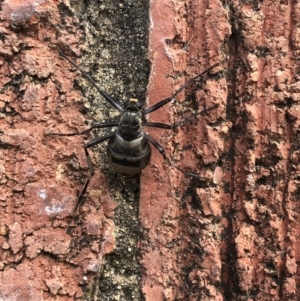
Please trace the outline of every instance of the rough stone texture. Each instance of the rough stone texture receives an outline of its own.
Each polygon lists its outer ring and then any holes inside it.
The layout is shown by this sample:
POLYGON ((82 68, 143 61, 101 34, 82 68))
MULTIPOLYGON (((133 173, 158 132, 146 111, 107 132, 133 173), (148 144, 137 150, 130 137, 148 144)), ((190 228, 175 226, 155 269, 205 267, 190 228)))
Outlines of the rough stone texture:
POLYGON ((153 1, 151 9, 152 25, 150 36, 149 52, 152 65, 149 88, 149 105, 170 95, 191 77, 198 74, 215 63, 225 60, 209 74, 204 76, 198 85, 191 85, 186 93, 176 97, 177 104, 151 114, 149 118, 152 121, 172 122, 190 114, 189 109, 203 110, 217 104, 218 108, 214 109, 183 125, 171 135, 161 130, 148 130, 158 141, 162 141, 168 155, 174 163, 184 170, 199 174, 199 178, 189 178, 178 172, 178 170, 164 165, 161 157, 153 155, 150 168, 143 172, 140 211, 142 223, 149 231, 149 240, 143 247, 143 257, 141 261, 145 268, 145 273, 142 283, 146 300, 222 300, 223 292, 218 288, 222 278, 221 249, 227 240, 222 241, 223 226, 228 223, 222 216, 222 209, 230 195, 225 189, 223 182, 231 178, 226 173, 226 157, 222 158, 226 152, 225 139, 229 139, 230 122, 226 120, 226 107, 228 94, 227 82, 225 78, 227 40, 231 32, 229 21, 229 10, 216 0, 208 3, 158 1, 153 1))
MULTIPOLYGON (((172 160, 183 169, 198 173, 201 178, 189 179, 163 163, 159 155, 153 154, 150 168, 143 172, 140 211, 142 223, 148 230, 149 236, 142 246, 142 257, 141 262, 145 269, 142 282, 146 300, 296 300, 300 299, 299 286, 299 208, 298 149, 299 121, 298 106, 299 92, 297 88, 298 76, 298 58, 299 4, 275 1, 258 2, 254 1, 223 3, 219 1, 174 1, 152 1, 151 10, 152 23, 149 50, 152 67, 149 86, 149 105, 171 94, 190 77, 219 61, 220 65, 204 78, 202 87, 190 101, 199 110, 218 103, 218 108, 198 117, 196 121, 181 127, 170 136, 161 130, 148 130, 154 137, 163 144, 172 160)), ((174 117, 186 109, 186 104, 151 114, 150 120, 172 122, 174 117)), ((189 95, 176 99, 185 102, 189 95)))
POLYGON ((172 163, 164 162, 162 156, 154 149, 150 165, 141 174, 140 204, 136 199, 139 192, 137 178, 125 179, 113 173, 105 160, 105 145, 99 146, 100 153, 91 153, 97 166, 95 175, 88 190, 85 203, 76 217, 71 215, 77 199, 76 193, 84 182, 88 171, 82 144, 92 136, 58 137, 44 135, 50 132, 74 132, 88 128, 85 120, 104 121, 117 115, 89 86, 66 61, 59 57, 57 47, 61 48, 94 77, 101 88, 121 99, 133 97, 143 99, 145 79, 148 75, 143 34, 147 25, 144 15, 137 13, 136 7, 147 6, 147 2, 77 1, 28 1, 7 0, 2 3, 0 31, 0 294, 0 300, 144 300, 151 301, 174 300, 231 301, 300 300, 299 247, 299 133, 300 117, 298 105, 300 94, 298 62, 300 51, 300 3, 277 1, 234 1, 227 3, 219 1, 151 1, 150 6, 149 58, 152 64, 148 89, 147 107, 171 95, 187 80, 215 63, 221 63, 185 89, 174 102, 149 115, 149 121, 172 123, 218 103, 216 108, 204 112, 173 131, 147 128, 147 132, 163 146, 172 163), (199 176, 188 178, 172 165, 199 176))
POLYGON ((116 205, 109 195, 105 177, 97 173, 98 189, 93 192, 99 196, 99 201, 92 204, 86 214, 75 217, 70 216, 77 198, 76 191, 82 184, 83 175, 82 170, 87 168, 83 147, 83 137, 59 139, 43 135, 55 127, 65 131, 70 128, 77 130, 85 127, 84 118, 79 112, 81 95, 79 90, 73 88, 75 76, 70 70, 70 66, 59 57, 56 47, 75 47, 79 55, 78 42, 82 33, 78 19, 73 15, 59 11, 59 6, 67 11, 69 7, 57 1, 4 1, 1 14, 0 35, 0 76, 1 84, 0 97, 1 101, 0 124, 0 217, 1 234, 0 239, 0 300, 71 300, 83 298, 82 284, 92 284, 97 266, 101 265, 104 255, 112 251, 115 244, 112 216, 116 205))

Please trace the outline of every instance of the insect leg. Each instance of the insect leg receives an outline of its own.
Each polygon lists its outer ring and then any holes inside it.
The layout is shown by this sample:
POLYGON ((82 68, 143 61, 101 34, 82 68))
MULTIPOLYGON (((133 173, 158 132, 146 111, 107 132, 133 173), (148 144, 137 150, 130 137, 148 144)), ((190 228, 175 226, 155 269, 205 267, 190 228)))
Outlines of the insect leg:
POLYGON ((94 175, 95 172, 93 163, 91 159, 89 154, 88 149, 89 148, 98 144, 102 142, 111 138, 114 134, 115 133, 110 133, 110 134, 100 137, 96 138, 84 145, 84 149, 88 166, 89 167, 90 175, 86 181, 85 185, 84 185, 80 194, 79 194, 77 202, 73 212, 76 213, 76 212, 78 208, 81 204, 83 195, 84 195, 86 191, 90 181, 94 175))
POLYGON ((144 133, 145 138, 159 151, 164 158, 165 159, 167 159, 164 148, 155 140, 150 136, 148 134, 144 133))
POLYGON ((187 172, 178 167, 168 158, 166 156, 164 148, 155 140, 150 136, 144 133, 145 138, 159 151, 169 165, 175 168, 184 174, 184 175, 194 177, 200 177, 196 174, 187 172))
POLYGON ((198 115, 203 114, 210 110, 215 108, 218 107, 218 104, 216 104, 212 106, 199 112, 196 112, 192 114, 188 117, 183 118, 177 122, 172 124, 159 123, 151 122, 147 122, 143 123, 143 126, 153 127, 165 129, 173 129, 180 125, 197 117, 198 115))
POLYGON ((177 94, 178 94, 189 84, 196 79, 200 77, 209 71, 213 68, 220 64, 219 62, 215 64, 206 69, 202 72, 196 76, 190 79, 183 85, 170 97, 160 101, 152 106, 148 108, 143 111, 143 114, 148 114, 154 111, 155 111, 171 101, 175 98, 177 94))
POLYGON ((109 122, 107 123, 102 123, 94 124, 88 129, 80 132, 74 133, 45 133, 45 135, 49 135, 64 136, 69 136, 82 135, 88 133, 92 130, 98 128, 103 128, 119 126, 117 122, 109 122))

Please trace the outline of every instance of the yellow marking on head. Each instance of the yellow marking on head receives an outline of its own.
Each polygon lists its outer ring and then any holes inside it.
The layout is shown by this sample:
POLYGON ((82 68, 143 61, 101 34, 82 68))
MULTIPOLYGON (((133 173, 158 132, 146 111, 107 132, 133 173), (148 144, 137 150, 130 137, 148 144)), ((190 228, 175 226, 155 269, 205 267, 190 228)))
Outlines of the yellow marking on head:
POLYGON ((138 99, 134 98, 130 98, 129 100, 131 104, 136 104, 138 101, 138 99))

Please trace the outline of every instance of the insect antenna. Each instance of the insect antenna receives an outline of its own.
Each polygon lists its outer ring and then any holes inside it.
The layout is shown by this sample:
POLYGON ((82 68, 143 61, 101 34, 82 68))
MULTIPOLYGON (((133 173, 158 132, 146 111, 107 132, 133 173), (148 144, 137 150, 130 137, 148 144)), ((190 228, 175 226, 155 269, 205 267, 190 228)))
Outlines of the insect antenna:
MULTIPOLYGON (((219 62, 209 67, 199 74, 190 79, 177 90, 172 96, 160 101, 152 106, 146 109, 141 112, 145 115, 155 111, 162 107, 168 103, 175 99, 176 96, 192 82, 199 78, 221 63, 219 62)), ((153 127, 165 129, 170 129, 172 130, 182 124, 194 119, 199 115, 206 113, 211 110, 217 108, 220 104, 216 104, 199 112, 195 112, 189 116, 181 119, 177 122, 172 124, 168 124, 156 122, 143 122, 143 126, 153 127)), ((167 164, 175 168, 187 176, 195 177, 199 177, 199 175, 185 171, 172 162, 170 158, 167 158, 164 150, 162 146, 156 141, 151 137, 149 135, 145 134, 146 139, 161 153, 165 160, 167 164)))
POLYGON ((120 112, 124 111, 123 110, 123 107, 117 103, 117 101, 113 99, 113 98, 100 88, 99 87, 91 77, 90 75, 89 75, 84 71, 76 64, 71 60, 60 50, 59 51, 60 55, 64 57, 64 59, 65 59, 77 69, 81 72, 84 77, 92 84, 105 99, 105 100, 118 110, 120 112))
POLYGON ((186 87, 192 82, 196 80, 198 78, 202 76, 209 71, 220 64, 220 62, 217 63, 209 67, 199 74, 194 77, 190 79, 175 92, 172 96, 160 101, 152 106, 142 111, 144 112, 141 112, 145 115, 155 111, 168 103, 174 100, 177 95, 186 87))

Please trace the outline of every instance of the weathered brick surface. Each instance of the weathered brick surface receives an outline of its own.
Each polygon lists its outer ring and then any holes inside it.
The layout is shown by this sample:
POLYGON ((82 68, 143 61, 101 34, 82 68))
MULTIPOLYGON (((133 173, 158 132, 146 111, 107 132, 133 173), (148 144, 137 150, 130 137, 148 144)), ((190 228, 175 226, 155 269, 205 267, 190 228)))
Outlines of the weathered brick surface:
MULTIPOLYGON (((153 25, 150 32, 150 56, 153 62, 149 88, 149 103, 154 104, 159 94, 162 98, 170 94, 190 77, 220 60, 220 66, 211 72, 218 75, 205 77, 202 89, 197 94, 196 102, 200 110, 218 102, 218 108, 198 118, 192 125, 183 126, 168 138, 167 152, 180 167, 197 172, 202 179, 188 179, 169 167, 161 170, 162 158, 153 155, 151 168, 145 171, 142 178, 141 217, 144 226, 149 229, 149 243, 144 245, 142 263, 145 269, 142 286, 148 300, 299 300, 298 247, 299 218, 298 213, 298 130, 298 73, 297 18, 298 4, 273 2, 253 3, 244 3, 233 2, 228 6, 218 1, 174 3, 170 1, 152 2, 153 25), (171 74, 175 80, 165 77, 171 74)), ((151 116, 151 120, 173 121, 174 109, 169 108, 151 116)), ((160 130, 150 130, 159 141, 166 141, 165 134, 160 130)))
MULTIPOLYGON (((77 17, 62 16, 58 9, 59 1, 4 1, 2 8, 0 30, 1 91, 0 97, 4 105, 1 111, 0 128, 0 177, 1 181, 0 196, 0 224, 2 229, 0 239, 0 266, 0 300, 67 300, 82 299, 83 294, 81 285, 93 279, 94 271, 101 264, 103 255, 111 252, 114 246, 113 225, 110 215, 114 208, 114 203, 109 196, 104 181, 97 193, 101 196, 102 209, 90 211, 80 222, 70 216, 77 198, 76 193, 77 186, 82 186, 75 179, 81 176, 80 169, 87 167, 82 145, 83 141, 82 137, 59 139, 43 135, 55 128, 67 131, 66 125, 76 130, 84 127, 84 120, 77 104, 81 97, 80 92, 72 87, 75 76, 70 70, 68 63, 60 58, 55 46, 63 47, 67 45, 74 48, 79 54, 78 39, 82 35, 77 17), (90 236, 89 244, 83 243, 83 235, 90 236), (59 30, 59 26, 68 26, 69 33, 59 30), (103 208, 108 216, 104 217, 103 208)), ((97 175, 98 184, 105 179, 97 175)))
MULTIPOLYGON (((148 121, 173 123, 190 114, 192 110, 200 110, 219 105, 172 131, 147 128, 147 132, 163 146, 171 162, 183 170, 197 174, 196 178, 187 177, 165 161, 154 148, 150 165, 142 172, 139 210, 140 226, 133 229, 116 227, 115 213, 120 207, 120 189, 129 195, 133 180, 110 177, 101 173, 99 167, 88 190, 86 203, 81 207, 81 214, 76 217, 71 216, 87 165, 82 145, 89 137, 53 137, 43 135, 52 131, 71 132, 86 129, 85 116, 79 113, 83 106, 89 109, 78 88, 75 69, 58 55, 57 46, 81 58, 81 48, 88 52, 87 44, 82 43, 83 38, 90 39, 97 29, 104 36, 110 34, 95 25, 95 17, 82 25, 78 18, 86 8, 86 3, 74 0, 74 8, 66 1, 28 1, 7 0, 2 3, 0 33, 0 297, 4 300, 102 300, 102 290, 110 291, 103 300, 139 300, 156 301, 169 300, 236 301, 299 300, 299 170, 299 66, 299 4, 279 1, 256 1, 223 3, 219 1, 152 1, 150 5, 150 19, 149 58, 152 64, 148 88, 147 107, 171 95, 187 80, 219 61, 217 66, 176 97, 176 101, 149 115, 148 121), (135 275, 123 268, 118 269, 118 260, 133 252, 138 257, 142 273, 135 275), (125 295, 130 279, 139 279, 143 297, 133 288, 125 295), (116 264, 109 271, 102 272, 113 251, 116 264), (132 250, 133 239, 126 240, 133 232, 138 238, 137 251, 132 250), (117 251, 121 236, 126 252, 117 251), (106 277, 116 286, 106 286, 106 277), (108 178, 117 184, 111 189, 108 178)), ((97 77, 105 80, 110 67, 111 52, 107 50, 109 43, 99 43, 107 68, 97 77)), ((115 89, 129 89, 129 98, 135 87, 122 85, 117 77, 110 84, 115 89)), ((129 74, 138 73, 123 56, 129 74)), ((100 111, 99 118, 113 117, 115 113, 100 111)), ((90 61, 98 59, 92 48, 90 61)), ((99 9, 104 11, 105 3, 100 2, 99 9)), ((120 10, 126 4, 118 3, 120 10)), ((93 154, 94 162, 100 159, 93 154)))

